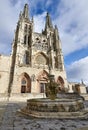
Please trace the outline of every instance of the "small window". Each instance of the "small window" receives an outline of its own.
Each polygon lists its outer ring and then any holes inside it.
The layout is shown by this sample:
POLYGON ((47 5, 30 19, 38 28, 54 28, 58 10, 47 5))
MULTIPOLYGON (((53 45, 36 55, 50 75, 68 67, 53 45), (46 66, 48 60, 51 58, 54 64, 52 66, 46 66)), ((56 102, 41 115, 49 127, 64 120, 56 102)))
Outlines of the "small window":
POLYGON ((44 42, 46 42, 45 38, 43 41, 44 42))
POLYGON ((39 39, 37 36, 36 38, 37 42, 39 39))

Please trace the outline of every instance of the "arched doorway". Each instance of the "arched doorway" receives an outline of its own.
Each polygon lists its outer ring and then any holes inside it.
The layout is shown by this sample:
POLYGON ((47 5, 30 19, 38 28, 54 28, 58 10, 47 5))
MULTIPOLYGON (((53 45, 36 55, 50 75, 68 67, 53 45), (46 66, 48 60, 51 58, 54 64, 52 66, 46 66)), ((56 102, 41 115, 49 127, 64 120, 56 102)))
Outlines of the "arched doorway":
POLYGON ((64 81, 62 77, 60 76, 58 76, 57 81, 58 85, 60 90, 64 89, 64 81))
POLYGON ((31 81, 30 76, 26 73, 24 72, 21 76, 21 93, 30 93, 31 91, 31 81))
POLYGON ((44 70, 40 72, 37 77, 37 80, 39 84, 40 89, 40 93, 44 93, 45 91, 45 86, 48 81, 49 77, 48 79, 48 75, 47 71, 44 70))

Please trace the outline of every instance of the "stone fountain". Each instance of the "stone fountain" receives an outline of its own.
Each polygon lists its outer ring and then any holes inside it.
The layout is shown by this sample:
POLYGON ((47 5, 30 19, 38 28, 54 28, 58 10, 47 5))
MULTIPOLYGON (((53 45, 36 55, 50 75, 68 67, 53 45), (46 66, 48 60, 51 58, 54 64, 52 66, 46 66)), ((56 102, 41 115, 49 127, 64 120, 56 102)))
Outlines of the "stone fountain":
MULTIPOLYGON (((82 97, 79 95, 75 93, 64 93, 66 92, 62 93, 63 92, 58 93, 57 88, 57 83, 55 83, 54 77, 55 76, 51 74, 51 70, 50 63, 49 61, 49 81, 46 85, 45 91, 46 95, 46 98, 36 99, 31 99, 27 100, 27 106, 25 108, 21 109, 21 111, 20 112, 27 115, 28 116, 30 116, 40 118, 56 118, 61 119, 62 117, 62 119, 66 118, 70 119, 79 118, 85 118, 87 116, 88 110, 88 109, 84 108, 84 102, 83 97, 82 97)), ((50 62, 50 59, 49 60, 50 62)))
POLYGON ((62 92, 58 94, 57 93, 57 85, 52 78, 51 78, 49 83, 46 86, 46 93, 47 97, 46 98, 36 99, 31 99, 27 100, 27 106, 25 108, 21 109, 21 111, 22 113, 27 115, 30 116, 40 118, 56 118, 61 119, 66 118, 70 119, 79 118, 85 118, 87 116, 88 110, 84 108, 84 102, 83 97, 82 97, 79 95, 75 93, 62 93, 62 92))

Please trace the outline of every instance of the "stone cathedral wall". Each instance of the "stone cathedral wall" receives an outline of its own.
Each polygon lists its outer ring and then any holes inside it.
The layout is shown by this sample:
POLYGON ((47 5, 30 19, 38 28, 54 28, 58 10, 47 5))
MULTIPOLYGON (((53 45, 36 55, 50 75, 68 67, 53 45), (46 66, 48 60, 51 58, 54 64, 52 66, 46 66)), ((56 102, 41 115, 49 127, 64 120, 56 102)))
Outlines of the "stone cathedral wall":
POLYGON ((10 63, 11 65, 10 61, 11 63, 11 58, 12 57, 8 56, 1 55, 0 58, 0 93, 2 93, 6 94, 8 90, 9 74, 10 70, 10 63))

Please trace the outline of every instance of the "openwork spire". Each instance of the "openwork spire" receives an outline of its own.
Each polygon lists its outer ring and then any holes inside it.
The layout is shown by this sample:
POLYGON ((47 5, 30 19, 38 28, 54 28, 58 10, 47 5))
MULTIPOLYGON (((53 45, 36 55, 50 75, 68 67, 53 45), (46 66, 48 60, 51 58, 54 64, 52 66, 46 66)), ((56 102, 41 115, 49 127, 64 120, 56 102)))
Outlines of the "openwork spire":
POLYGON ((53 27, 51 19, 49 13, 47 11, 46 20, 45 28, 48 28, 46 27, 52 28, 53 27))
POLYGON ((29 18, 29 15, 28 4, 25 4, 24 8, 23 13, 24 18, 29 18))

